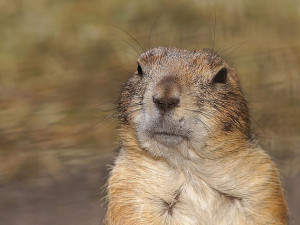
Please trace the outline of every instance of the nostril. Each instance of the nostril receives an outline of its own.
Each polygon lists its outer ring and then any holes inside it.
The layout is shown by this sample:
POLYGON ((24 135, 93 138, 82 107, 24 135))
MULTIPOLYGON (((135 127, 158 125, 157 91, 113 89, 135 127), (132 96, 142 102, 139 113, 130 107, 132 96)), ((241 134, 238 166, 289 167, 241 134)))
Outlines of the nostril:
POLYGON ((170 106, 177 106, 179 102, 179 98, 170 98, 166 100, 166 104, 170 106))
POLYGON ((158 109, 159 109, 165 112, 171 110, 176 107, 177 107, 180 101, 180 99, 176 97, 167 97, 169 98, 163 97, 159 97, 153 96, 153 101, 158 109))
POLYGON ((153 97, 153 101, 156 105, 161 104, 162 104, 162 103, 159 98, 155 97, 154 95, 153 97))

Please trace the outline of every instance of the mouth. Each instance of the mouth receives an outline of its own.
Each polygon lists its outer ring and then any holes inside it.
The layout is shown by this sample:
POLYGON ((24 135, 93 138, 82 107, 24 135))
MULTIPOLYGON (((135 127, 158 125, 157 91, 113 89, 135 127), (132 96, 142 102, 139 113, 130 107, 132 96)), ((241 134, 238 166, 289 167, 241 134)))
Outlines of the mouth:
POLYGON ((163 132, 154 132, 152 136, 155 140, 162 144, 166 146, 174 146, 179 144, 185 140, 187 139, 187 137, 183 135, 176 133, 171 132, 167 132, 161 131, 163 132))

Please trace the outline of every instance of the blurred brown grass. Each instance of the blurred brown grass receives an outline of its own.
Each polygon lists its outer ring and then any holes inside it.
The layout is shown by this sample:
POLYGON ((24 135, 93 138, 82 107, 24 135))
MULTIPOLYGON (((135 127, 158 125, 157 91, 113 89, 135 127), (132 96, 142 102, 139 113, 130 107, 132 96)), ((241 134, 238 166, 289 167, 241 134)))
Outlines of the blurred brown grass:
POLYGON ((148 48, 148 36, 152 25, 154 25, 150 40, 151 46, 163 45, 189 49, 197 49, 211 46, 213 41, 214 15, 216 15, 215 49, 220 52, 230 47, 224 54, 240 75, 242 84, 251 108, 255 128, 264 146, 277 161, 284 174, 299 174, 300 117, 300 4, 298 0, 236 1, 202 1, 198 0, 190 1, 177 0, 171 1, 117 1, 97 1, 93 0, 83 1, 35 1, 15 0, 0 2, 0 105, 0 181, 5 182, 16 178, 37 176, 44 174, 59 175, 69 162, 81 164, 88 163, 104 154, 113 154, 112 150, 116 145, 116 124, 114 119, 105 119, 116 105, 109 101, 118 98, 120 85, 126 80, 135 69, 136 56, 132 46, 140 51, 139 47, 126 33, 110 25, 117 26, 133 35, 144 47, 148 48))
POLYGON ((157 46, 172 46, 188 49, 211 48, 213 40, 215 14, 216 18, 214 49, 220 52, 227 49, 223 54, 238 73, 251 110, 253 125, 261 142, 277 163, 285 179, 290 207, 296 221, 299 199, 300 141, 300 2, 296 0, 229 0, 165 0, 161 1, 99 0, 51 0, 45 1, 23 0, 0 1, 0 199, 0 220, 10 224, 96 224, 104 211, 98 209, 99 187, 103 184, 106 174, 106 163, 111 163, 117 146, 117 127, 114 111, 121 86, 136 68, 136 50, 141 52, 140 46, 125 32, 130 33, 145 48, 157 46), (152 26, 151 38, 149 42, 149 33, 152 26))

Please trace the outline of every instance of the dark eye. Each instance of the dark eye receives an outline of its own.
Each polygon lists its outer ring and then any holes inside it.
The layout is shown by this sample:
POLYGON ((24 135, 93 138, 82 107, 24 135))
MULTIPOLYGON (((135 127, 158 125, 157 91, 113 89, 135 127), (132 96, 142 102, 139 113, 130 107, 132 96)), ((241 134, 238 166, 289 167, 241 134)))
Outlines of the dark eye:
POLYGON ((225 84, 227 80, 227 74, 228 72, 226 68, 222 68, 224 69, 219 70, 215 76, 214 77, 212 81, 212 83, 218 83, 225 84))
POLYGON ((141 67, 138 63, 137 69, 138 75, 142 76, 143 74, 143 72, 141 67))

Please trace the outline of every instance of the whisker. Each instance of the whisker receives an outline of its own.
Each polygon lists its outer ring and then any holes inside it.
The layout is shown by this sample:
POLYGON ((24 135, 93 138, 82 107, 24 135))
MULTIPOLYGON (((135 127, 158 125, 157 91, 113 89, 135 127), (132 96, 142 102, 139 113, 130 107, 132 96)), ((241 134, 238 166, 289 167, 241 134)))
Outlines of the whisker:
POLYGON ((97 124, 98 126, 101 122, 101 126, 99 127, 102 127, 107 124, 110 120, 110 119, 115 118, 116 118, 117 112, 115 112, 107 116, 101 120, 100 120, 90 127, 91 129, 97 127, 97 124))
POLYGON ((99 116, 93 115, 94 118, 102 118, 103 120, 106 119, 114 118, 118 113, 118 111, 115 111, 109 114, 110 115, 103 116, 99 116))
MULTIPOLYGON (((100 107, 99 111, 102 112, 109 112, 114 111, 118 109, 118 107, 112 107, 114 108, 105 109, 101 109, 100 107)), ((99 108, 98 106, 97 108, 99 108)))
POLYGON ((238 46, 245 44, 247 41, 242 41, 244 42, 240 42, 231 46, 226 48, 219 53, 217 54, 221 56, 223 53, 232 48, 238 46))
POLYGON ((130 43, 126 40, 114 34, 111 34, 114 36, 120 39, 129 45, 138 55, 137 57, 141 54, 130 44, 132 43, 130 43))
POLYGON ((151 35, 153 28, 156 24, 156 22, 155 20, 150 29, 150 31, 148 35, 148 48, 149 50, 151 46, 150 45, 150 41, 151 35))
POLYGON ((118 103, 118 99, 110 99, 112 100, 108 100, 93 107, 97 108, 105 105, 109 103, 112 103, 117 104, 118 103))
POLYGON ((241 47, 242 44, 238 45, 237 44, 236 48, 235 48, 226 55, 222 57, 225 59, 228 59, 226 58, 234 52, 241 47))
POLYGON ((136 57, 137 59, 139 56, 140 55, 136 55, 136 54, 129 51, 127 51, 125 52, 136 57))
POLYGON ((214 51, 215 38, 216 28, 216 14, 215 12, 214 19, 214 30, 213 37, 212 46, 211 50, 214 51))
POLYGON ((110 25, 122 31, 131 37, 139 46, 143 51, 144 53, 145 51, 144 49, 139 42, 128 32, 125 30, 123 30, 123 29, 113 25, 110 25))

